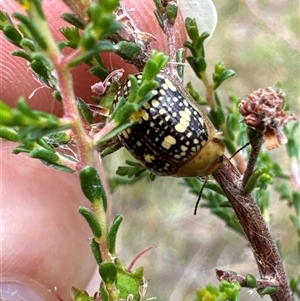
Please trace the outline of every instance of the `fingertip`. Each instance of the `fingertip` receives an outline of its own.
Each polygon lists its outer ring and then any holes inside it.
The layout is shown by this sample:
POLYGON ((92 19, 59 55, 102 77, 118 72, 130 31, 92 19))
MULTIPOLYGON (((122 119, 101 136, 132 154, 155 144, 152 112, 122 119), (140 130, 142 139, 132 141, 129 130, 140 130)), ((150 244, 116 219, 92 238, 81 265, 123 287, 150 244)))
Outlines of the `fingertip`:
POLYGON ((2 260, 1 273, 3 277, 10 277, 16 280, 31 279, 45 287, 52 292, 57 288, 57 293, 65 300, 70 299, 70 290, 72 286, 84 288, 90 279, 96 264, 89 247, 88 239, 92 234, 86 222, 78 212, 79 205, 89 206, 89 202, 83 197, 77 175, 60 172, 45 166, 39 161, 22 154, 16 155, 11 154, 12 143, 2 143, 0 152, 1 182, 2 186, 1 197, 2 224, 0 232, 4 247, 1 256, 2 260))
POLYGON ((1 300, 20 301, 58 301, 58 299, 52 292, 48 290, 43 286, 36 282, 31 279, 24 278, 22 279, 17 279, 11 278, 1 277, 0 288, 0 292, 1 300))
MULTIPOLYGON (((156 8, 153 0, 138 1, 134 0, 124 0, 123 3, 128 14, 132 18, 136 24, 138 29, 143 32, 148 33, 155 37, 155 41, 150 43, 152 48, 160 51, 167 52, 168 48, 168 44, 166 36, 156 19, 154 12, 156 8)), ((175 38, 176 48, 181 48, 186 40, 186 31, 184 25, 184 21, 179 9, 179 13, 175 23, 174 32, 175 30, 175 38)))

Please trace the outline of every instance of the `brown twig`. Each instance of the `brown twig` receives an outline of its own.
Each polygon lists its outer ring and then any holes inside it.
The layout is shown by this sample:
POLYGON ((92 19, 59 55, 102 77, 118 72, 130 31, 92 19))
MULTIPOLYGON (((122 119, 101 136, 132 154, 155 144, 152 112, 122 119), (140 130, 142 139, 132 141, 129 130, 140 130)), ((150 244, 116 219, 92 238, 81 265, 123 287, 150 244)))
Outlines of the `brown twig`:
POLYGON ((292 301, 292 297, 287 278, 278 250, 265 221, 255 201, 251 195, 245 195, 242 186, 242 176, 230 162, 231 161, 225 161, 218 170, 213 173, 213 176, 220 185, 228 198, 229 201, 251 245, 261 278, 263 280, 268 280, 273 279, 278 282, 278 291, 271 296, 273 301, 292 301))
MULTIPOLYGON (((225 280, 229 282, 238 282, 241 286, 242 287, 249 287, 247 282, 247 278, 244 276, 231 271, 226 271, 216 269, 216 275, 219 281, 224 280, 225 280)), ((276 279, 272 278, 273 279, 256 279, 255 278, 256 282, 255 288, 257 288, 278 287, 279 285, 278 281, 276 279)))
POLYGON ((261 136, 257 142, 257 140, 252 143, 251 144, 252 148, 251 149, 250 157, 248 162, 247 167, 244 173, 242 185, 242 186, 244 189, 250 177, 253 173, 257 159, 263 143, 263 139, 261 136))

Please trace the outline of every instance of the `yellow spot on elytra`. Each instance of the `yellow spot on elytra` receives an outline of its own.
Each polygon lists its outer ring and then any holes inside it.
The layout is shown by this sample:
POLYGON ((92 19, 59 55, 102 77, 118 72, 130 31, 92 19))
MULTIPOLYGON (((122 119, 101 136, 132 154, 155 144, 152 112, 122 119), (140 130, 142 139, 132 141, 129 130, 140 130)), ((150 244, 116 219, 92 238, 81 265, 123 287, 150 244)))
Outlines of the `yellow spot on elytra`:
POLYGON ((183 133, 188 127, 190 123, 190 120, 191 112, 187 107, 184 111, 180 111, 179 114, 181 117, 178 124, 175 127, 176 131, 183 133))
POLYGON ((166 149, 170 149, 171 146, 175 144, 176 144, 176 139, 172 136, 169 135, 165 137, 163 142, 162 143, 162 147, 166 149))
POLYGON ((137 141, 136 144, 139 148, 140 147, 142 146, 142 143, 139 141, 137 141))
POLYGON ((181 149, 184 153, 185 152, 189 149, 185 146, 183 145, 182 144, 181 149))
POLYGON ((166 89, 167 91, 168 87, 166 83, 162 83, 161 86, 165 91, 166 89))
POLYGON ((159 114, 162 115, 167 113, 165 109, 163 108, 159 110, 159 114))
POLYGON ((147 121, 148 119, 149 121, 149 116, 147 112, 144 110, 141 111, 143 120, 147 121))
POLYGON ((181 122, 179 123, 175 126, 175 130, 178 132, 183 133, 186 129, 187 128, 186 124, 182 124, 181 122))
POLYGON ((126 131, 124 131, 126 130, 122 131, 122 134, 125 139, 128 139, 129 137, 126 131))
POLYGON ((145 110, 142 110, 138 111, 131 113, 130 118, 132 122, 134 122, 141 118, 144 120, 149 120, 149 116, 147 112, 145 110))
POLYGON ((166 95, 166 93, 164 89, 160 89, 159 91, 161 95, 166 95))
POLYGON ((165 78, 165 81, 167 85, 167 89, 166 90, 168 89, 174 92, 178 91, 177 90, 177 89, 174 85, 169 79, 165 78))
POLYGON ((155 156, 153 155, 151 155, 147 153, 145 153, 144 156, 144 160, 149 163, 150 163, 154 162, 152 161, 155 160, 155 156))
POLYGON ((154 98, 151 102, 151 105, 154 107, 158 107, 159 106, 159 102, 155 99, 154 98))
POLYGON ((143 104, 143 106, 145 109, 149 109, 150 107, 150 106, 149 102, 147 102, 143 104))
POLYGON ((203 140, 202 139, 201 144, 202 147, 207 144, 208 141, 207 140, 203 140))

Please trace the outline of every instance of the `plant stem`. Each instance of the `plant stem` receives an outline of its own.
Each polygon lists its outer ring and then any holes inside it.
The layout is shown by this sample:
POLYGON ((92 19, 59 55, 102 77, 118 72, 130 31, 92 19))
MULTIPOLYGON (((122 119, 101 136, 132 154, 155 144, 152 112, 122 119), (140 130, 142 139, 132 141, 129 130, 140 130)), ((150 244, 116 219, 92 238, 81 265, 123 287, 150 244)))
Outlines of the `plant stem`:
POLYGON ((251 245, 258 268, 261 279, 272 279, 277 280, 279 284, 277 292, 270 296, 273 301, 292 301, 292 297, 287 278, 278 250, 265 221, 255 201, 251 195, 245 195, 243 191, 242 182, 242 176, 230 162, 231 161, 225 161, 213 174, 214 177, 220 185, 227 196, 230 203, 237 216, 238 219, 251 245))
POLYGON ((80 161, 76 169, 79 170, 84 166, 88 165, 93 166, 92 147, 92 141, 90 137, 86 133, 83 124, 79 118, 80 114, 77 106, 76 99, 73 88, 73 82, 69 67, 62 66, 61 60, 55 60, 53 61, 57 74, 57 78, 60 89, 61 96, 62 96, 65 115, 63 117, 73 118, 73 126, 72 128, 78 149, 80 161))
POLYGON ((201 79, 205 87, 206 91, 206 100, 208 104, 208 106, 212 109, 215 107, 216 103, 214 93, 214 89, 213 85, 209 80, 207 76, 207 75, 206 71, 202 72, 201 73, 201 79))
POLYGON ((242 186, 244 189, 248 181, 254 170, 255 166, 260 150, 263 143, 263 139, 261 136, 258 141, 256 141, 253 143, 251 143, 251 147, 252 145, 250 156, 245 173, 244 173, 242 186))

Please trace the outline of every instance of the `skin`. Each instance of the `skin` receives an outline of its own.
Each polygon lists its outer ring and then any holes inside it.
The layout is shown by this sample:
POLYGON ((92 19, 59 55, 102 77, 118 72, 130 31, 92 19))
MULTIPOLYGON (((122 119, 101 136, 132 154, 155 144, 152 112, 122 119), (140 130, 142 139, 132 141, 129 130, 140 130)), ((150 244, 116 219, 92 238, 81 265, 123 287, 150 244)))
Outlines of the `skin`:
MULTIPOLYGON (((85 288, 95 268, 95 262, 89 249, 88 240, 91 233, 86 223, 77 211, 79 205, 89 205, 79 188, 79 183, 77 175, 60 172, 47 167, 38 160, 28 158, 26 154, 12 155, 12 149, 15 145, 9 142, 2 142, 0 150, 0 170, 1 232, 1 275, 0 282, 13 281, 38 292, 42 300, 58 300, 53 294, 56 287, 56 294, 64 300, 70 300, 70 290, 72 286, 85 288)), ((0 98, 9 105, 14 106, 18 97, 24 95, 32 108, 49 112, 62 116, 63 112, 61 105, 52 98, 50 90, 46 87, 40 88, 40 84, 32 75, 24 59, 9 56, 10 52, 16 48, 4 39, 0 33, 0 98), (34 90, 33 96, 28 99, 34 90)), ((124 2, 128 9, 135 6, 135 10, 131 15, 141 30, 149 32, 157 37, 157 42, 152 43, 153 48, 166 51, 166 39, 151 13, 154 9, 152 1, 128 1, 124 2)), ((81 66, 73 72, 76 94, 87 100, 90 95, 90 86, 97 82, 96 78, 88 74, 86 66, 81 66)), ((44 9, 48 18, 55 37, 61 38, 57 29, 65 23, 58 16, 69 9, 60 1, 44 1, 44 9)), ((21 11, 15 1, 2 1, 1 9, 8 12, 21 11)), ((113 66, 122 67, 128 72, 134 72, 133 67, 107 56, 108 63, 113 66)), ((179 22, 180 28, 177 38, 178 45, 182 45, 186 38, 182 18, 179 22)))

